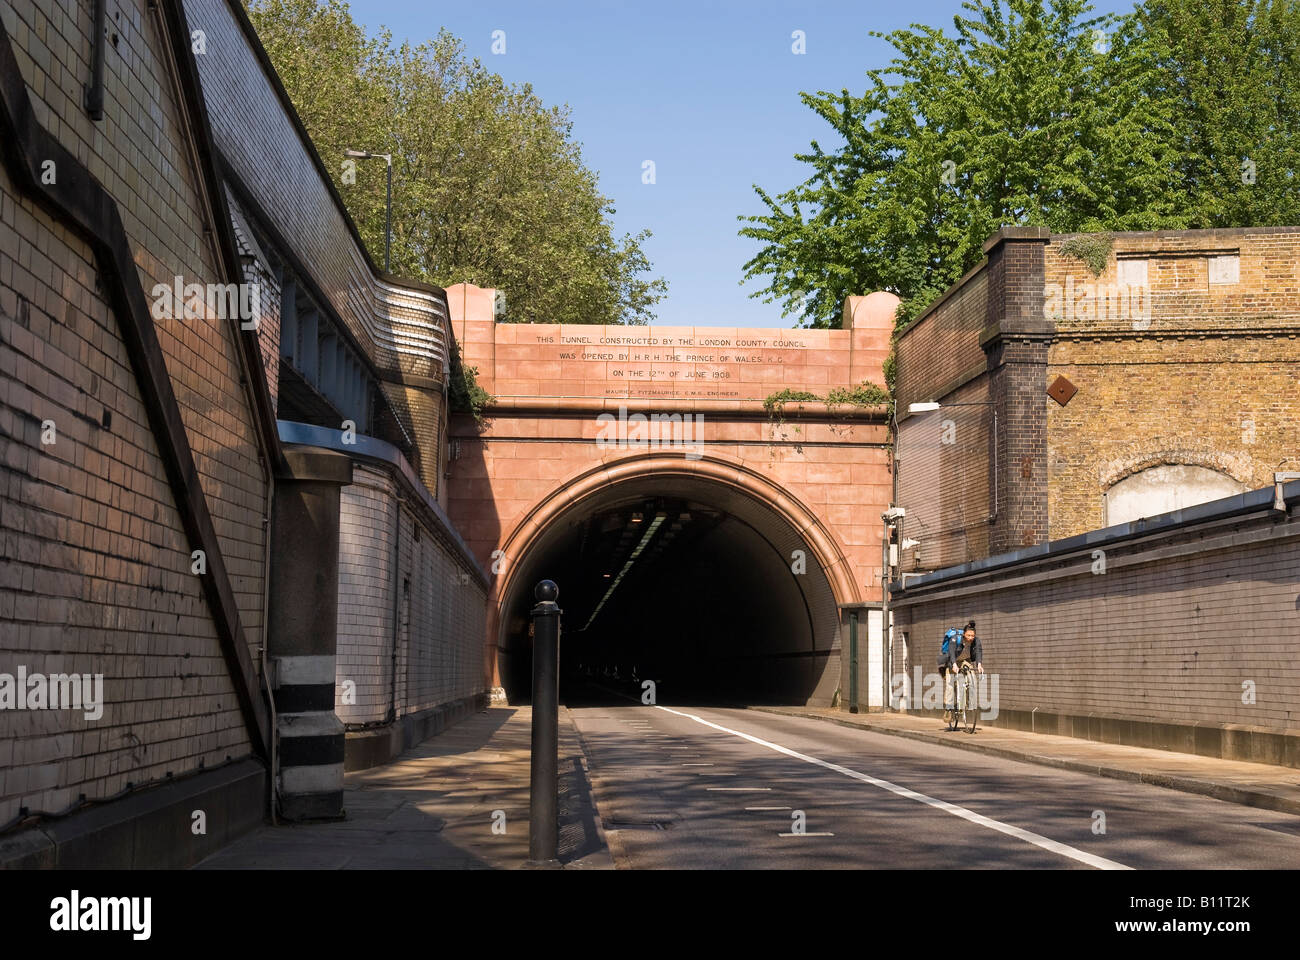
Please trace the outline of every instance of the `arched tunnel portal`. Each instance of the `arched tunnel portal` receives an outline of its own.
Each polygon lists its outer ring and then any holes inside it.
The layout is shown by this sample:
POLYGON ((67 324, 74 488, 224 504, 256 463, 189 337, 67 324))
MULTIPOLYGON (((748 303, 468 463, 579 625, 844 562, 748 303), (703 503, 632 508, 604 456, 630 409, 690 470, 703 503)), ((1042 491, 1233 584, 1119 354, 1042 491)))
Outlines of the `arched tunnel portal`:
POLYGON ((839 604, 857 599, 842 595, 853 588, 841 552, 811 514, 782 491, 762 491, 762 480, 731 467, 707 472, 680 470, 681 460, 645 466, 617 479, 596 476, 585 493, 569 490, 531 519, 531 533, 504 585, 497 623, 497 671, 509 702, 526 703, 531 694, 530 612, 536 582, 552 578, 561 588, 561 702, 581 701, 597 690, 640 697, 650 679, 659 703, 829 703, 840 681, 839 604))

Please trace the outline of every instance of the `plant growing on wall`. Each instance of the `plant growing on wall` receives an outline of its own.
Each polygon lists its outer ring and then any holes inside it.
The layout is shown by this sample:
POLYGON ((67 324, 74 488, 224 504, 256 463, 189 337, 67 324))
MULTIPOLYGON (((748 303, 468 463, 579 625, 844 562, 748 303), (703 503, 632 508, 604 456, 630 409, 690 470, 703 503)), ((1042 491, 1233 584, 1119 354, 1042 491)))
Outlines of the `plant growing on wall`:
POLYGON ((449 373, 449 402, 451 413, 468 413, 479 423, 483 422, 483 411, 495 398, 477 383, 477 368, 465 365, 458 345, 451 358, 449 373))
POLYGON ((787 402, 814 401, 820 398, 814 393, 807 391, 785 388, 780 391, 774 393, 765 398, 763 402, 764 410, 768 413, 769 418, 784 423, 784 409, 787 402))
POLYGON ((849 388, 837 387, 830 390, 826 398, 827 406, 835 406, 844 405, 862 407, 873 406, 888 403, 890 396, 888 391, 875 384, 865 381, 857 386, 849 388))
POLYGON ((1062 243, 1060 251, 1062 255, 1069 256, 1084 263, 1097 278, 1105 269, 1113 243, 1113 236, 1107 233, 1083 234, 1069 238, 1062 243))
POLYGON ((825 402, 829 407, 840 406, 865 407, 888 403, 890 399, 889 391, 875 384, 865 381, 857 386, 848 388, 840 387, 832 388, 825 397, 809 391, 785 388, 766 397, 762 403, 771 420, 779 424, 784 424, 784 411, 786 404, 794 402, 809 402, 816 401, 825 402))

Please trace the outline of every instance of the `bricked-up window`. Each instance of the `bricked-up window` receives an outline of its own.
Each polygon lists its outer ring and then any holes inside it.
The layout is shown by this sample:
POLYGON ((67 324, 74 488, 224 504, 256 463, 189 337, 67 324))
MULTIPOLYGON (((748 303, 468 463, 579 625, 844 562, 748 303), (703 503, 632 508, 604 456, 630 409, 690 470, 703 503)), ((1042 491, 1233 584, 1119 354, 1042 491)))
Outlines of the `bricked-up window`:
POLYGON ((1151 517, 1238 494, 1248 489, 1245 485, 1214 469, 1190 464, 1159 464, 1134 473, 1114 484, 1103 496, 1105 522, 1107 526, 1128 523, 1143 517, 1151 517))
POLYGON ((1146 258, 1119 258, 1117 262, 1117 278, 1120 283, 1137 286, 1147 286, 1149 282, 1148 266, 1149 262, 1146 258))
POLYGON ((1208 282, 1212 285, 1229 285, 1239 283, 1240 273, 1240 259, 1238 254, 1211 255, 1208 259, 1208 282))

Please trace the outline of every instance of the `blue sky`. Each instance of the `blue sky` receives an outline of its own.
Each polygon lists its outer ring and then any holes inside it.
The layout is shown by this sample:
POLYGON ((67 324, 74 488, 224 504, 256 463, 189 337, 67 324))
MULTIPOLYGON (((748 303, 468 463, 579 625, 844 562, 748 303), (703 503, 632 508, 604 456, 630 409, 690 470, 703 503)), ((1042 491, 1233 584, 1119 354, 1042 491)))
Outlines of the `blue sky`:
MULTIPOLYGON (((758 250, 755 242, 738 236, 737 215, 762 212, 752 183, 776 193, 806 178, 806 170, 792 158, 817 138, 827 147, 836 141, 828 126, 799 101, 800 91, 865 90, 865 70, 887 65, 891 48, 870 31, 886 32, 918 22, 951 29, 953 16, 961 11, 960 0, 912 0, 908 3, 750 0, 697 0, 693 2, 572 2, 568 0, 473 0, 454 4, 396 0, 350 0, 354 19, 370 30, 387 25, 397 39, 424 40, 444 26, 463 40, 468 53, 511 82, 529 82, 545 103, 568 103, 586 164, 599 174, 601 191, 615 201, 618 234, 649 228, 655 236, 645 245, 657 273, 669 281, 669 294, 657 307, 659 325, 791 327, 795 318, 782 318, 780 305, 746 297, 760 286, 751 281, 742 286, 743 264, 758 250), (492 54, 493 31, 505 31, 505 54, 492 54), (804 31, 806 54, 792 53, 793 31, 804 31), (654 161, 656 183, 642 184, 642 164, 654 161)), ((1098 0, 1096 12, 1132 9, 1132 0, 1098 0)))

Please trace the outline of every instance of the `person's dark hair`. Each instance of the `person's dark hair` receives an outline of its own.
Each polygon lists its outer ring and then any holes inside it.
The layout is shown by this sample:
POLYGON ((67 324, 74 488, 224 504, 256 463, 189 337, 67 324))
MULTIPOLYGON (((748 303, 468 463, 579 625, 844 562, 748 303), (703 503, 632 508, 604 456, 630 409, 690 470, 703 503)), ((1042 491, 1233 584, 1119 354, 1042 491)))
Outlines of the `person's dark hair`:
POLYGON ((977 628, 974 620, 970 620, 965 626, 964 630, 973 631, 977 628))

